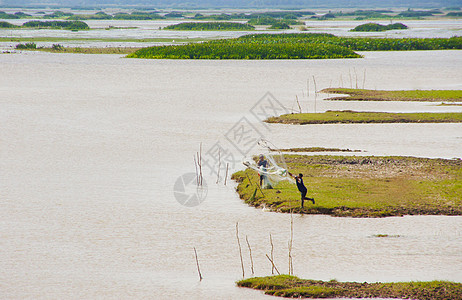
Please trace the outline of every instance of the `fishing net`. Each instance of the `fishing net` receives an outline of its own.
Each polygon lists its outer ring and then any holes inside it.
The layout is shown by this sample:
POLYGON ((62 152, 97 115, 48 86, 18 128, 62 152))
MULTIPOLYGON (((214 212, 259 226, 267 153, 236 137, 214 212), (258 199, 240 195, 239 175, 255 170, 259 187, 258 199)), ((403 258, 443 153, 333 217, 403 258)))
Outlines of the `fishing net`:
POLYGON ((262 178, 262 188, 272 188, 280 182, 285 180, 289 181, 293 183, 294 181, 292 177, 288 173, 288 169, 283 155, 280 150, 268 141, 263 139, 258 142, 259 150, 259 154, 255 159, 254 157, 244 160, 244 165, 258 172, 258 173, 262 178))

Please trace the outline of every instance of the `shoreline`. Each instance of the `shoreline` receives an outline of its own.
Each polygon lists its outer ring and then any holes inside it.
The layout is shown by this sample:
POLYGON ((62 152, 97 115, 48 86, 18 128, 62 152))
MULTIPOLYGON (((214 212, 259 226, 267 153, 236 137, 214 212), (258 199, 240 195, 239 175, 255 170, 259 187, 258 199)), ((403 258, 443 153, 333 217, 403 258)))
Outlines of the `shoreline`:
POLYGON ((270 295, 288 298, 390 298, 410 299, 423 300, 435 300, 458 299, 462 296, 462 283, 446 281, 413 282, 371 283, 365 282, 361 283, 355 282, 339 282, 335 280, 327 281, 301 279, 295 276, 285 275, 279 275, 277 276, 257 277, 241 280, 236 283, 238 287, 250 288, 264 291, 265 295, 270 295))
POLYGON ((369 157, 317 155, 284 155, 288 167, 294 174, 303 173, 305 183, 308 188, 308 197, 315 197, 316 205, 306 201, 304 208, 300 208, 300 194, 295 185, 283 180, 272 189, 260 189, 257 185, 259 181, 257 172, 251 169, 237 172, 232 175, 232 179, 238 183, 236 190, 240 198, 250 206, 281 213, 319 214, 340 217, 353 217, 372 218, 411 215, 438 215, 457 216, 462 215, 462 160, 436 159, 430 159, 407 157, 369 157))

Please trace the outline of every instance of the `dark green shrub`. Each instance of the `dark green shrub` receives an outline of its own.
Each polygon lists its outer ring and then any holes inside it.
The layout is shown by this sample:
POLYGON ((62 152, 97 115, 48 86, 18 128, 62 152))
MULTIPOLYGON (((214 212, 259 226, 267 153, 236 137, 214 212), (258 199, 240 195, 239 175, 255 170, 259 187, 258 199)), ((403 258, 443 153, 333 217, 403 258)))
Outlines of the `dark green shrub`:
POLYGON ((290 29, 290 26, 286 23, 282 22, 278 22, 269 27, 269 29, 290 29))
POLYGON ((17 44, 15 48, 18 49, 37 49, 37 45, 34 43, 32 42, 28 42, 30 43, 21 44, 17 44))
POLYGON ((0 28, 15 28, 19 26, 17 26, 12 24, 4 21, 0 21, 0 28))
POLYGON ((231 22, 206 22, 202 23, 190 22, 184 22, 186 23, 181 23, 165 27, 164 29, 169 30, 198 30, 196 31, 203 30, 254 30, 254 27, 248 24, 235 23, 231 22))

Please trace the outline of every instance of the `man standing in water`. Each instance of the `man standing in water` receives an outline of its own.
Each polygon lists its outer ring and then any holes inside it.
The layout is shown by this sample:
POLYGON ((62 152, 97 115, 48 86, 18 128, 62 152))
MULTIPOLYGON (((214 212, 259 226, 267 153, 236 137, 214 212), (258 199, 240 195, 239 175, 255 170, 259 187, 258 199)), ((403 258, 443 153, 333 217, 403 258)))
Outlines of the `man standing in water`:
POLYGON ((288 174, 293 177, 296 181, 297 187, 301 194, 301 208, 303 208, 304 204, 304 200, 307 200, 312 201, 313 204, 315 204, 315 202, 314 198, 310 198, 306 197, 307 192, 307 188, 305 186, 303 182, 303 174, 301 173, 297 176, 295 176, 289 172, 288 174))

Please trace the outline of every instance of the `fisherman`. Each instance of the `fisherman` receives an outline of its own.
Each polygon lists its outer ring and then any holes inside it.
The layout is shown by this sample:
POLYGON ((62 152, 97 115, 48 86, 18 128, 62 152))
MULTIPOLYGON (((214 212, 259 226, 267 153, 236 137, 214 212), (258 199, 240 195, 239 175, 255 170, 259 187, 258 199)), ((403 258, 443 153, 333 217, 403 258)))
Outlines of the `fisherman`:
MULTIPOLYGON (((257 165, 262 171, 266 171, 267 166, 268 168, 268 163, 266 159, 265 161, 263 154, 260 154, 259 156, 259 160, 257 164, 257 165)), ((260 186, 262 187, 263 180, 265 179, 265 175, 261 174, 259 174, 260 176, 260 186)))
POLYGON ((306 197, 307 191, 307 189, 304 184, 303 179, 303 174, 301 173, 297 176, 294 175, 289 172, 288 173, 289 175, 293 177, 296 181, 297 187, 301 194, 301 208, 305 207, 304 206, 304 200, 307 200, 312 201, 313 204, 315 204, 315 202, 314 198, 310 198, 306 197))

